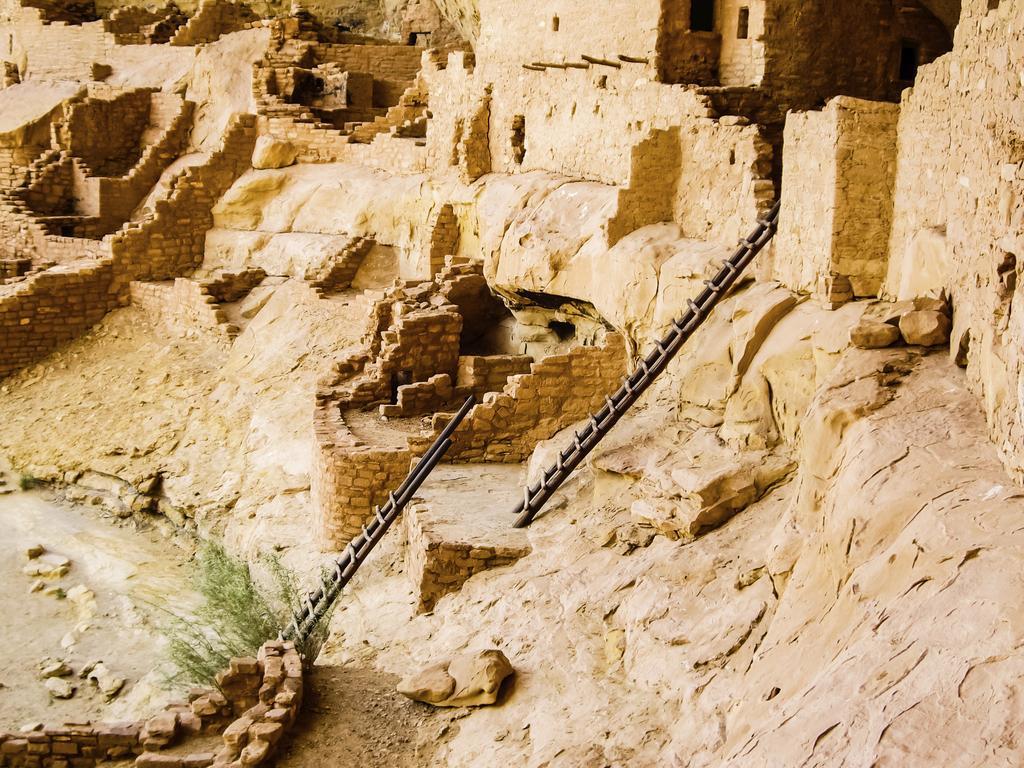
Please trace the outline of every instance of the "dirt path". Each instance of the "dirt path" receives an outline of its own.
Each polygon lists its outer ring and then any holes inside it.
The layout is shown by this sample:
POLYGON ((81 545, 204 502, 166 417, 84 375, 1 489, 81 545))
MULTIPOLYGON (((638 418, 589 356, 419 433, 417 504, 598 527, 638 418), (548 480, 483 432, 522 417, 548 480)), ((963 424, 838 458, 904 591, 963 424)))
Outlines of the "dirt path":
POLYGON ((432 764, 432 757, 438 741, 454 713, 435 710, 428 706, 409 701, 396 692, 397 677, 373 670, 320 666, 307 678, 308 692, 299 721, 276 763, 278 768, 322 768, 326 766, 352 765, 362 768, 418 768, 432 764))
POLYGON ((159 687, 159 673, 153 670, 162 657, 161 639, 153 627, 160 611, 152 606, 186 606, 193 598, 187 586, 186 554, 157 534, 114 525, 88 510, 57 504, 40 492, 0 495, 0 596, 0 682, 0 731, 32 722, 58 724, 66 720, 99 719, 125 719, 144 716, 159 707, 170 695, 159 687), (94 605, 29 590, 36 578, 23 572, 29 561, 24 550, 36 543, 71 562, 67 575, 44 582, 68 591, 80 584, 95 594, 94 605), (51 698, 38 674, 38 664, 45 656, 66 661, 76 673, 67 679, 78 688, 73 698, 65 700, 51 698), (96 688, 76 675, 86 663, 101 660, 117 676, 127 680, 122 692, 108 704, 96 688))

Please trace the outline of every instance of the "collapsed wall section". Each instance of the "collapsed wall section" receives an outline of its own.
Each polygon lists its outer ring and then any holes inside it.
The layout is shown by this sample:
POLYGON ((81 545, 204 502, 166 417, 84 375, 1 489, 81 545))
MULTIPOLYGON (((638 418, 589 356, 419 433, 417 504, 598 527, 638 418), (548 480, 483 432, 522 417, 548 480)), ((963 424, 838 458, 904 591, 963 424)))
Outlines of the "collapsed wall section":
MULTIPOLYGON (((453 444, 445 458, 459 462, 522 462, 528 459, 539 442, 553 436, 562 429, 589 416, 603 405, 607 396, 617 388, 626 372, 627 357, 625 345, 620 335, 608 333, 602 346, 579 346, 564 354, 548 356, 531 365, 530 372, 511 376, 502 391, 487 394, 481 404, 476 406, 452 436, 453 444)), ((442 416, 437 419, 433 430, 411 441, 414 451, 422 452, 430 445, 447 423, 447 417, 442 416)))
POLYGON ((165 280, 197 267, 202 262, 206 230, 213 226, 212 207, 237 177, 248 168, 256 136, 255 116, 239 115, 232 119, 221 146, 203 164, 191 166, 178 177, 169 196, 156 202, 154 213, 99 241, 48 236, 47 241, 67 251, 66 264, 32 275, 23 281, 6 287, 0 295, 0 376, 6 375, 45 356, 59 345, 73 339, 95 324, 110 310, 126 301, 129 280, 165 280))

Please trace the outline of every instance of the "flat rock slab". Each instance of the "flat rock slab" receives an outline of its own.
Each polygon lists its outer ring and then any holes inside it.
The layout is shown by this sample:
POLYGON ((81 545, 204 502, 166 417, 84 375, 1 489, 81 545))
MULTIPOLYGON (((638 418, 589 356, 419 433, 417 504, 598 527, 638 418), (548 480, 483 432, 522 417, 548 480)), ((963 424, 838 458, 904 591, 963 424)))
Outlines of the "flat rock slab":
POLYGON ((513 528, 513 510, 522 493, 524 471, 520 465, 474 464, 470 465, 443 465, 436 470, 405 513, 405 522, 408 542, 407 563, 419 600, 419 610, 430 611, 442 596, 459 590, 467 579, 482 571, 507 565, 528 554, 531 550, 526 531, 513 528))

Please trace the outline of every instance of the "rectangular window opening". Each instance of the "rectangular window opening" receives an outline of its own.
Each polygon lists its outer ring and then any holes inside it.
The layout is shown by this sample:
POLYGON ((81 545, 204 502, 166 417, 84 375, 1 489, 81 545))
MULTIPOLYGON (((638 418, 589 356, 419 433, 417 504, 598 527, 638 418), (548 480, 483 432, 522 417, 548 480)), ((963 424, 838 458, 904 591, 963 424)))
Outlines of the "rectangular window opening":
POLYGON ((749 20, 750 12, 748 7, 741 7, 739 10, 737 32, 737 39, 748 39, 749 35, 749 20))

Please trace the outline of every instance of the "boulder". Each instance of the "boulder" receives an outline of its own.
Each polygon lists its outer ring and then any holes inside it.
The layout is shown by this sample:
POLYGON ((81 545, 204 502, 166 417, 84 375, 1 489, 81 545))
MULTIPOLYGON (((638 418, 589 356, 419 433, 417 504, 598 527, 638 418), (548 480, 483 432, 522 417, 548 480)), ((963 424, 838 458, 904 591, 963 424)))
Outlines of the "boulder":
POLYGON ((951 324, 950 318, 942 312, 931 309, 925 310, 915 310, 908 312, 902 316, 899 322, 899 328, 907 345, 929 347, 947 344, 950 336, 951 324))
POLYGON ((900 330, 894 325, 877 320, 864 319, 850 330, 850 340, 853 345, 862 349, 878 349, 893 346, 900 338, 900 330))
POLYGON ((415 674, 402 680, 398 686, 398 691, 408 698, 440 707, 480 706, 494 704, 497 699, 502 682, 513 673, 512 665, 500 650, 492 649, 479 652, 460 654, 447 661, 434 664, 415 674))
MULTIPOLYGON (((795 467, 789 459, 758 450, 733 461, 721 461, 709 466, 677 467, 670 475, 676 486, 672 495, 672 520, 663 520, 657 527, 660 531, 672 527, 685 537, 696 537, 705 530, 722 524, 760 498, 772 486, 795 467)), ((638 509, 632 511, 636 517, 638 509)))
POLYGON ((269 136, 261 136, 257 141, 253 153, 252 164, 255 169, 274 169, 283 168, 294 164, 299 150, 289 141, 275 139, 269 136))
POLYGON ((448 701, 455 690, 456 682, 448 673, 449 662, 445 661, 432 665, 401 681, 398 686, 398 691, 410 699, 439 706, 444 706, 443 702, 448 701))

